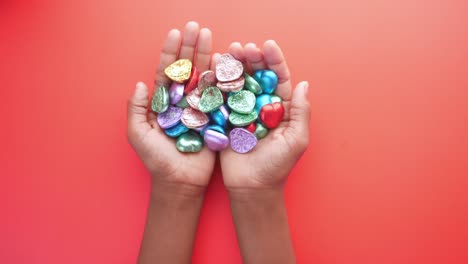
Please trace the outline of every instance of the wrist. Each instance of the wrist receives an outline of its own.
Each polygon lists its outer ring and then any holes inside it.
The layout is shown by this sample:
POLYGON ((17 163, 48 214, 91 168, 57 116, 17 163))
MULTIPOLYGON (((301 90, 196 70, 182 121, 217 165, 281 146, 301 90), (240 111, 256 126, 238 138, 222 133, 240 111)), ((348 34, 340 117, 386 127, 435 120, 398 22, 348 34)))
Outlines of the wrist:
POLYGON ((150 263, 154 262, 169 263, 189 263, 199 218, 203 202, 205 188, 199 186, 165 181, 154 177, 153 179, 144 238, 141 246, 139 263, 150 263))
POLYGON ((238 187, 234 188, 227 188, 227 189, 231 203, 236 203, 257 205, 257 206, 273 204, 284 204, 284 188, 281 184, 281 186, 270 187, 264 188, 242 188, 238 187))
POLYGON ((238 188, 229 190, 229 194, 233 219, 244 263, 295 263, 294 251, 289 232, 287 215, 284 197, 284 191, 282 187, 274 188, 252 189, 238 188))
POLYGON ((190 184, 185 183, 169 182, 164 180, 158 179, 154 176, 151 189, 151 200, 171 202, 184 202, 194 200, 198 200, 203 199, 206 190, 206 186, 201 186, 190 184))

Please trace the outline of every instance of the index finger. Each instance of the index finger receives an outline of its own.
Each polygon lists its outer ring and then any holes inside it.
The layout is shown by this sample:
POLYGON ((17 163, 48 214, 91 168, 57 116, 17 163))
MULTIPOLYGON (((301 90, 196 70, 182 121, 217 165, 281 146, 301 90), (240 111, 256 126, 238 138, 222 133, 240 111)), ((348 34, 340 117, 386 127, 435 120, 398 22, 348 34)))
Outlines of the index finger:
POLYGON ((289 69, 286 63, 283 53, 280 48, 276 42, 272 40, 269 40, 264 43, 263 52, 265 61, 269 69, 274 71, 278 77, 278 86, 276 92, 282 99, 287 101, 291 100, 292 95, 290 75, 289 69))

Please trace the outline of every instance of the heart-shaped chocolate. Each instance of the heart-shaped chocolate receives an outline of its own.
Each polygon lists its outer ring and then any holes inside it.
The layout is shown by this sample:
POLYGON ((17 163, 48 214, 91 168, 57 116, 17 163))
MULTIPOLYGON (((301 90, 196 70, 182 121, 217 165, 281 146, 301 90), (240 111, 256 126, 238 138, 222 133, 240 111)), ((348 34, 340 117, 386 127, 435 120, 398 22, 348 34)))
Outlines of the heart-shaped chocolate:
POLYGON ((255 110, 258 113, 260 113, 261 108, 265 105, 268 104, 273 103, 271 99, 272 97, 271 95, 267 94, 263 94, 256 97, 255 110))
POLYGON ((174 126, 164 130, 165 134, 169 136, 169 137, 176 138, 183 134, 189 131, 189 128, 184 125, 183 123, 179 122, 178 124, 174 126))
POLYGON ((184 93, 187 94, 191 92, 192 90, 196 89, 198 85, 199 73, 196 67, 193 67, 190 79, 185 86, 184 93))
POLYGON ((285 111, 284 107, 282 103, 276 102, 277 103, 267 104, 262 107, 260 111, 260 119, 263 124, 268 128, 272 129, 277 127, 283 119, 285 111))
POLYGON ((182 108, 177 107, 173 106, 169 106, 167 110, 167 111, 158 114, 157 119, 157 121, 159 125, 162 129, 166 129, 175 126, 180 120, 182 116, 183 110, 182 108))
POLYGON ((206 113, 211 112, 217 109, 224 103, 223 96, 221 92, 217 87, 213 86, 211 86, 206 89, 203 93, 199 102, 198 107, 200 111, 206 113))
POLYGON ((200 136, 196 133, 192 131, 190 131, 180 135, 177 139, 176 144, 176 148, 181 152, 189 152, 193 153, 201 151, 201 150, 203 146, 203 142, 200 136))
POLYGON ((216 124, 223 127, 226 127, 228 118, 229 118, 229 112, 228 108, 224 105, 221 105, 219 109, 214 111, 210 113, 211 120, 216 124))
POLYGON ((186 108, 190 106, 187 101, 187 96, 183 96, 180 101, 176 104, 176 106, 182 108, 186 108))
POLYGON ((257 120, 258 116, 258 115, 256 111, 252 111, 251 113, 245 114, 240 114, 234 111, 230 113, 229 118, 229 122, 234 126, 243 127, 241 126, 246 126, 253 122, 257 120))
POLYGON ((256 103, 256 99, 255 95, 251 92, 247 90, 242 90, 236 93, 235 93, 228 98, 227 102, 229 107, 234 111, 238 113, 245 114, 252 112, 256 103))
POLYGON ((225 92, 236 92, 240 91, 244 87, 245 79, 242 75, 241 77, 233 81, 227 82, 218 82, 216 86, 222 91, 225 92))
POLYGON ((241 62, 237 60, 230 54, 226 53, 226 54, 221 55, 216 65, 216 76, 219 82, 226 82, 233 81, 237 79, 242 75, 243 71, 243 66, 241 62))
POLYGON ((170 103, 171 105, 175 105, 176 104, 182 99, 184 91, 184 84, 176 83, 178 82, 173 82, 170 87, 169 91, 170 103))
POLYGON ((181 119, 182 123, 189 128, 193 128, 193 129, 204 126, 204 125, 208 124, 209 120, 209 118, 206 114, 192 108, 188 107, 183 110, 183 113, 181 119))
POLYGON ((241 128, 234 128, 230 133, 230 141, 231 147, 235 152, 240 153, 246 153, 252 150, 256 145, 258 141, 255 135, 248 131, 248 130, 241 128))
POLYGON ((200 74, 198 81, 198 89, 201 94, 206 88, 207 88, 211 86, 215 86, 217 81, 215 72, 211 71, 212 70, 208 70, 200 74))
POLYGON ((167 109, 169 105, 169 93, 167 87, 163 86, 159 86, 155 92, 153 97, 152 100, 151 106, 153 111, 159 113, 165 112, 167 109))
POLYGON ((261 139, 265 137, 268 133, 268 129, 260 123, 258 123, 257 122, 255 131, 254 133, 257 138, 257 139, 261 139))
POLYGON ((271 97, 271 103, 279 102, 282 103, 283 101, 283 99, 277 95, 276 94, 272 94, 271 97))
POLYGON ((193 109, 199 110, 198 106, 199 104, 200 98, 201 100, 201 95, 198 89, 195 89, 189 93, 186 97, 186 100, 190 107, 195 108, 193 109))
POLYGON ((213 151, 221 151, 225 149, 229 144, 229 138, 225 135, 224 134, 214 130, 208 129, 204 132, 204 140, 208 148, 213 151))
POLYGON ((269 94, 273 94, 277 87, 278 83, 278 78, 274 71, 270 70, 258 70, 254 73, 253 77, 258 83, 261 87, 263 91, 263 93, 269 94))
POLYGON ((252 133, 255 133, 256 129, 256 123, 254 123, 256 122, 252 123, 245 127, 245 129, 252 133))
POLYGON ((167 67, 164 72, 170 79, 174 81, 179 83, 183 83, 190 79, 191 74, 192 64, 191 60, 185 59, 181 59, 176 61, 167 67))
POLYGON ((254 78, 247 74, 244 74, 245 80, 245 86, 244 84, 245 89, 246 89, 257 95, 259 95, 263 92, 261 87, 258 83, 254 78))

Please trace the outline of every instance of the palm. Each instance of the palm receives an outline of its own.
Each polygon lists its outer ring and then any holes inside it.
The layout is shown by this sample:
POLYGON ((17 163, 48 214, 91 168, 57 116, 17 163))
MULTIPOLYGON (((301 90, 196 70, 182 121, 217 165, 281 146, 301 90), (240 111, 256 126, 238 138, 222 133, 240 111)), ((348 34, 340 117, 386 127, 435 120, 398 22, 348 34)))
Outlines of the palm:
POLYGON ((142 142, 142 148, 148 158, 147 167, 159 177, 165 177, 165 180, 168 180, 181 183, 185 183, 200 186, 206 186, 209 182, 215 160, 215 153, 212 152, 205 148, 199 153, 195 153, 185 154, 178 151, 175 147, 175 140, 167 137, 158 127, 154 127, 147 135, 142 142))
POLYGON ((281 51, 277 44, 273 41, 267 41, 264 46, 263 52, 253 44, 247 44, 244 48, 237 43, 232 44, 229 51, 233 56, 242 61, 248 70, 254 70, 268 68, 274 71, 278 75, 279 83, 276 93, 283 98, 283 102, 286 112, 284 120, 279 127, 270 131, 266 138, 260 140, 255 148, 250 152, 246 154, 240 154, 236 153, 231 149, 224 150, 221 154, 221 160, 224 184, 229 188, 254 188, 275 186, 285 181, 288 174, 305 148, 308 135, 303 139, 299 138, 296 130, 294 116, 298 116, 300 109, 293 106, 292 97, 292 92, 289 71, 281 51))
MULTIPOLYGON (((287 128, 283 127, 274 130, 265 138, 259 141, 254 150, 246 154, 239 154, 230 149, 224 151, 221 155, 221 160, 225 185, 229 187, 257 187, 275 185, 281 183, 291 168, 287 168, 281 165, 284 160, 288 159, 289 149, 288 144, 285 139, 284 133, 287 128)), ((285 122, 284 126, 287 126, 287 122, 285 122)))

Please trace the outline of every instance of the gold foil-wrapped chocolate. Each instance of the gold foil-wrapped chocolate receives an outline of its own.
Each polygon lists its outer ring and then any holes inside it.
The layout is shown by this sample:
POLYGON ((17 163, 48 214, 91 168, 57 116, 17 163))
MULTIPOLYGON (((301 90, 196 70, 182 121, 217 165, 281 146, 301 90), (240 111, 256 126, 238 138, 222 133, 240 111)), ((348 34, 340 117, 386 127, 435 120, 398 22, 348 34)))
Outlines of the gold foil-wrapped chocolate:
POLYGON ((186 59, 181 59, 176 61, 167 67, 164 72, 169 78, 175 82, 179 83, 183 83, 190 79, 192 66, 192 62, 190 60, 186 59))

